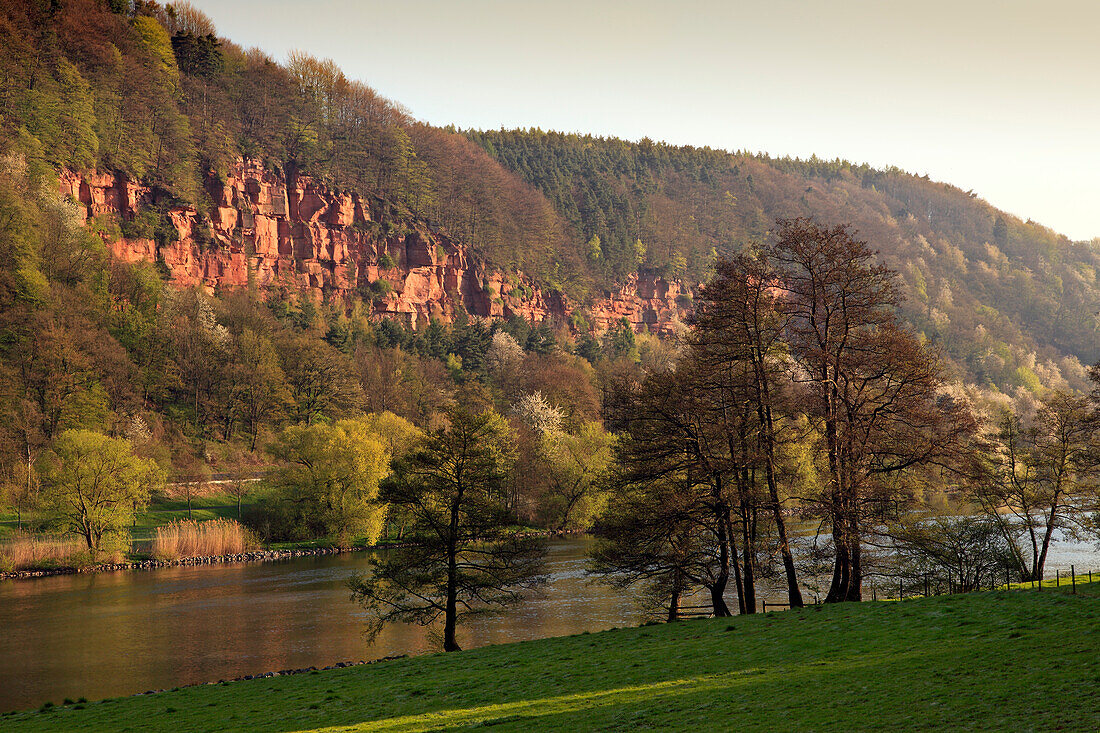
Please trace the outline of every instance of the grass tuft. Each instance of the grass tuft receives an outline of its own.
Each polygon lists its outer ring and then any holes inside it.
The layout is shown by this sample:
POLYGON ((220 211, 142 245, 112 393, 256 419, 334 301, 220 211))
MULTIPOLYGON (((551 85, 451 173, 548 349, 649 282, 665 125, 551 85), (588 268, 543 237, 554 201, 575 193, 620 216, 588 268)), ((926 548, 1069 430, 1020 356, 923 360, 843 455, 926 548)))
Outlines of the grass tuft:
POLYGON ((34 535, 26 532, 16 532, 0 544, 0 570, 7 571, 44 569, 54 567, 73 567, 85 564, 88 560, 87 544, 80 539, 69 536, 34 535))
POLYGON ((157 528, 154 533, 152 544, 152 555, 159 560, 175 560, 185 558, 237 554, 251 550, 258 547, 258 542, 247 529, 234 520, 216 519, 202 522, 187 520, 178 520, 157 528))

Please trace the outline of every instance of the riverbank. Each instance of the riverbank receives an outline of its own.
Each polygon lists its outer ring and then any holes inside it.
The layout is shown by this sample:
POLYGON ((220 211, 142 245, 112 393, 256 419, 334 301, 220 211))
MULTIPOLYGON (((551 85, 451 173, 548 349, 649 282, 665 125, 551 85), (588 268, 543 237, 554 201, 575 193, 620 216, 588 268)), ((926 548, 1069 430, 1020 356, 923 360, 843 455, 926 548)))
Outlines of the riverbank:
POLYGON ((681 622, 488 647, 308 673, 198 686, 162 693, 47 708, 0 717, 4 730, 170 730, 174 732, 231 729, 264 731, 323 730, 405 731, 489 725, 506 730, 554 729, 749 729, 807 728, 814 730, 910 729, 1095 730, 1100 719, 1100 699, 1094 693, 1100 673, 1100 602, 1097 584, 1078 584, 1078 592, 989 592, 882 603, 842 604, 742 617, 681 622))
MULTIPOLYGON (((276 561, 312 556, 319 556, 387 549, 402 547, 404 543, 391 541, 370 545, 361 544, 344 547, 330 545, 288 548, 276 548, 204 557, 192 557, 162 560, 153 558, 143 558, 114 563, 101 563, 92 565, 31 569, 0 572, 0 580, 15 580, 84 573, 114 572, 132 570, 151 570, 181 566, 196 566, 235 563, 276 561)), ((580 531, 562 530, 530 530, 519 533, 523 536, 560 537, 584 534, 580 531)))
POLYGON ((161 560, 151 558, 113 563, 104 563, 79 567, 64 567, 0 572, 0 580, 13 579, 23 579, 83 573, 113 572, 131 570, 151 570, 179 566, 215 565, 229 563, 275 561, 301 557, 327 555, 369 550, 396 546, 392 544, 341 548, 337 547, 321 547, 298 549, 273 549, 204 557, 195 557, 161 560))

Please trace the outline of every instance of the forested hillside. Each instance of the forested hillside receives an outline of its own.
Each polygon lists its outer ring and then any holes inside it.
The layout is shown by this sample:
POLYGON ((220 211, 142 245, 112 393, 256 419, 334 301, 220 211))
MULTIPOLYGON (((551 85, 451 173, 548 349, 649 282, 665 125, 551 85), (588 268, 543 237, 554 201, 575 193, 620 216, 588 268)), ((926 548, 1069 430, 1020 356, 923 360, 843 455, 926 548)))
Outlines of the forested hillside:
POLYGON ((1034 389, 1038 383, 1083 385, 1082 365, 1100 358, 1098 330, 1100 248, 1097 243, 1075 243, 1031 221, 1025 222, 995 209, 972 193, 894 169, 882 171, 844 161, 792 160, 643 141, 635 142, 531 130, 467 133, 494 158, 538 188, 559 210, 583 248, 590 271, 598 282, 616 281, 638 268, 695 282, 706 280, 716 258, 764 241, 779 217, 812 216, 824 222, 849 222, 881 255, 882 262, 899 272, 907 298, 903 316, 928 339, 942 346, 965 379, 1010 390, 1019 386, 1034 389))
POLYGON ((778 217, 812 216, 827 224, 849 222, 900 277, 903 318, 950 357, 956 377, 1005 392, 1087 386, 1083 365, 1097 361, 1098 249, 997 211, 971 193, 895 170, 879 171, 843 162, 777 160, 749 154, 536 131, 465 132, 426 125, 329 62, 294 53, 284 64, 218 36, 211 19, 187 5, 113 0, 7 0, 0 8, 0 466, 8 506, 33 505, 37 463, 67 430, 88 430, 123 437, 177 480, 245 464, 271 464, 280 431, 388 411, 427 428, 453 403, 491 405, 508 416, 530 449, 512 481, 534 495, 515 499, 525 519, 555 526, 584 525, 569 514, 578 505, 586 517, 598 510, 567 491, 591 483, 589 447, 607 457, 607 437, 599 423, 598 386, 611 375, 669 365, 674 348, 641 331, 675 332, 697 286, 711 276, 716 259, 766 241, 778 217), (412 329, 382 317, 398 313, 394 287, 420 291, 412 329), (218 276, 182 278, 198 262, 218 276), (549 424, 555 440, 536 450, 544 429, 549 424))

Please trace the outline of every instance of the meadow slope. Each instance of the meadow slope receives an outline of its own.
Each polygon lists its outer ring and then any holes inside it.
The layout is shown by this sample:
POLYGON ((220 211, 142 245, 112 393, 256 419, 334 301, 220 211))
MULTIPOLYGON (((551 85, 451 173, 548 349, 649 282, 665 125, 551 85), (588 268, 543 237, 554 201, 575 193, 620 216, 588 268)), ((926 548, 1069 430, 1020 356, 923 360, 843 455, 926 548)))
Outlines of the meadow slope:
POLYGON ((1094 588, 1079 587, 1079 596, 1063 592, 991 592, 894 602, 817 606, 791 612, 656 625, 492 647, 309 674, 211 685, 3 716, 0 727, 8 731, 67 730, 197 731, 201 730, 310 731, 412 731, 493 726, 501 730, 774 729, 851 730, 881 729, 1096 730, 1100 725, 1100 603, 1094 588))

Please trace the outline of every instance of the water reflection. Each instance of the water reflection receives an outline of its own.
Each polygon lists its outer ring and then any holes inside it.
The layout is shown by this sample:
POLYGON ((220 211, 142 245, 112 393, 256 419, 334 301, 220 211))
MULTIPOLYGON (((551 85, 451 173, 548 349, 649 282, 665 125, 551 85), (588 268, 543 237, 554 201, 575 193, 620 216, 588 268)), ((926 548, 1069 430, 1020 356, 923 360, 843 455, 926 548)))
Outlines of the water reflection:
MULTIPOLYGON (((0 583, 0 711, 83 697, 91 699, 283 669, 327 665, 338 661, 427 652, 432 647, 424 629, 407 626, 388 626, 372 647, 362 638, 361 610, 351 602, 344 581, 367 561, 363 554, 298 559, 274 563, 204 567, 178 567, 153 571, 65 576, 0 583)), ((550 583, 542 595, 519 609, 476 617, 459 631, 459 642, 466 647, 597 630, 638 622, 637 612, 629 598, 605 586, 589 583, 583 572, 586 539, 553 542, 549 559, 550 583)))
MULTIPOLYGON (((43 702, 82 697, 93 699, 290 668, 327 665, 335 662, 431 651, 425 629, 409 626, 388 626, 372 647, 362 638, 362 612, 350 600, 344 581, 367 562, 364 554, 301 558, 273 563, 171 568, 154 571, 62 576, 0 583, 0 711, 37 706, 43 702)), ((458 631, 461 645, 468 647, 599 630, 638 623, 640 614, 629 595, 589 580, 583 572, 588 539, 573 539, 551 542, 548 566, 551 581, 541 596, 516 609, 476 617, 458 631)), ((1100 564, 1092 546, 1060 545, 1051 560, 1050 571, 1073 562, 1081 569, 1100 564)), ((765 600, 785 600, 778 592, 763 588, 758 596, 765 600)))

